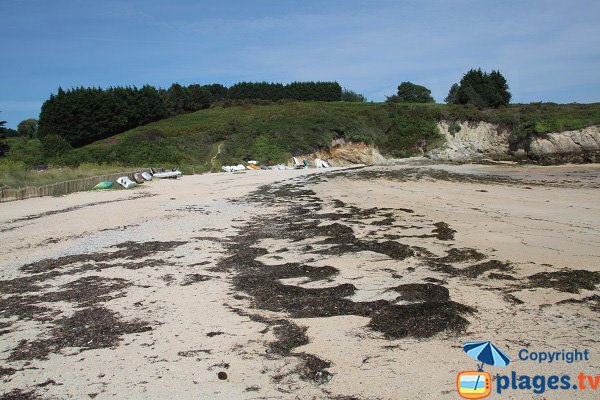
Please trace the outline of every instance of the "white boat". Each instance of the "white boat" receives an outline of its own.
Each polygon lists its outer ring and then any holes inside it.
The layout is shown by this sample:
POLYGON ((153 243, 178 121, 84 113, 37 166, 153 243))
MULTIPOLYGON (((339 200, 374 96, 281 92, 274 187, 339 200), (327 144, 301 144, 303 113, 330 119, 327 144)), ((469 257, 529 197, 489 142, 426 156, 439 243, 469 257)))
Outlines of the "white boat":
POLYGON ((319 159, 315 159, 315 166, 318 168, 329 168, 330 166, 326 161, 319 159))
POLYGON ((226 172, 231 172, 242 171, 246 169, 245 165, 239 164, 235 166, 224 166, 223 165, 222 170, 226 172))
POLYGON ((133 187, 137 186, 137 183, 131 180, 126 176, 124 176, 117 179, 116 182, 127 189, 133 188, 133 187))
POLYGON ((140 175, 147 181, 151 181, 152 179, 152 174, 151 174, 148 172, 144 172, 140 175))
POLYGON ((174 169, 170 171, 166 171, 156 172, 152 169, 153 177, 162 179, 166 179, 170 178, 171 179, 175 179, 181 176, 182 176, 182 174, 179 170, 175 169, 174 169))
POLYGON ((293 157, 293 161, 295 169, 301 169, 306 168, 303 162, 302 164, 296 157, 293 157))

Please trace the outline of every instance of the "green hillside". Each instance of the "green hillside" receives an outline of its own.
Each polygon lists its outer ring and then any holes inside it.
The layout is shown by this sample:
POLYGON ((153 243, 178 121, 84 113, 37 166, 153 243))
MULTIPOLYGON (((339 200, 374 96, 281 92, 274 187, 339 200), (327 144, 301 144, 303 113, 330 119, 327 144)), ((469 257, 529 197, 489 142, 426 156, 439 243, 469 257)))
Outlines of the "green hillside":
POLYGON ((88 162, 138 165, 163 163, 209 168, 209 159, 215 155, 217 143, 224 142, 217 160, 222 163, 236 163, 253 158, 266 163, 281 162, 293 155, 307 153, 330 146, 332 139, 342 137, 350 141, 360 141, 376 145, 383 153, 399 157, 408 156, 417 152, 417 146, 428 148, 440 145, 441 140, 435 125, 439 120, 484 121, 500 124, 513 132, 516 140, 532 135, 579 128, 600 123, 600 103, 585 105, 567 105, 545 104, 515 105, 498 109, 481 111, 474 107, 433 104, 402 104, 327 102, 286 102, 266 105, 248 104, 230 107, 218 105, 209 109, 166 119, 134 129, 75 151, 77 158, 88 162))
POLYGON ((13 161, 22 161, 26 164, 45 163, 74 166, 85 163, 131 166, 177 166, 188 171, 206 171, 223 164, 238 163, 252 158, 264 163, 285 162, 290 156, 311 152, 316 149, 329 147, 334 138, 365 142, 376 145, 383 154, 399 157, 409 156, 442 144, 443 140, 436 127, 439 120, 460 121, 486 121, 499 124, 512 132, 516 142, 532 135, 542 135, 549 132, 576 129, 600 123, 600 103, 582 105, 578 104, 561 105, 546 103, 502 107, 498 109, 480 110, 472 106, 432 104, 324 102, 258 102, 231 106, 226 103, 217 103, 208 109, 164 119, 76 149, 67 149, 58 157, 45 156, 39 141, 14 139, 10 144, 12 148, 6 158, 13 161), (222 150, 211 164, 211 158, 215 157, 219 144, 222 150))

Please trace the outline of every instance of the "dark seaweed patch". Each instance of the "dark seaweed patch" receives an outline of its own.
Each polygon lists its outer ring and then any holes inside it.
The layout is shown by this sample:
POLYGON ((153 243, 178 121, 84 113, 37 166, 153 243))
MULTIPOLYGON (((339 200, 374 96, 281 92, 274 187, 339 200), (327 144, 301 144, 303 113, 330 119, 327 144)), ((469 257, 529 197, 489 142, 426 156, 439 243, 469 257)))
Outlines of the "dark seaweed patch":
POLYGON ((547 272, 541 272, 528 277, 531 287, 551 288, 559 291, 573 293, 580 293, 580 289, 590 290, 594 290, 596 285, 600 284, 600 272, 596 272, 585 270, 563 270, 565 271, 547 272))
POLYGON ((504 298, 507 302, 518 305, 523 304, 524 304, 524 302, 513 295, 508 293, 504 295, 504 298))
POLYGON ((436 228, 431 232, 440 240, 444 240, 445 241, 450 240, 454 240, 454 235, 456 231, 456 230, 450 228, 450 227, 447 223, 443 222, 438 222, 433 224, 436 228))
POLYGON ((301 361, 300 365, 296 368, 295 372, 299 374, 301 379, 314 382, 320 384, 328 382, 332 376, 327 369, 331 367, 331 363, 311 354, 305 353, 294 353, 291 351, 295 348, 310 343, 306 334, 307 327, 301 327, 290 321, 283 320, 278 322, 281 323, 273 328, 273 332, 277 340, 268 344, 267 353, 277 354, 284 356, 292 355, 299 358, 301 361))
POLYGON ((29 296, 15 295, 0 299, 0 314, 3 318, 16 317, 23 319, 46 321, 52 320, 51 316, 59 314, 60 313, 40 304, 43 303, 49 303, 62 301, 75 303, 79 306, 90 306, 99 302, 103 302, 125 295, 122 290, 132 285, 129 281, 117 278, 112 279, 95 276, 90 276, 81 278, 61 286, 59 290, 36 295, 27 295, 29 296))
POLYGON ((13 368, 8 367, 4 367, 0 366, 0 377, 7 376, 14 374, 17 370, 13 368))
MULTIPOLYGON (((323 254, 340 254, 349 252, 370 251, 386 255, 397 260, 402 260, 415 254, 411 247, 392 240, 382 241, 357 239, 351 227, 343 223, 344 213, 315 214, 315 210, 320 209, 322 202, 313 191, 301 189, 301 184, 274 187, 262 186, 247 200, 272 203, 285 202, 288 212, 281 212, 276 215, 251 222, 248 226, 244 227, 227 248, 234 254, 218 263, 216 271, 234 271, 237 275, 232 279, 236 289, 249 294, 255 307, 272 311, 285 312, 292 317, 323 317, 339 315, 360 315, 372 318, 390 307, 399 310, 408 307, 403 311, 408 321, 420 318, 411 314, 416 310, 413 305, 392 305, 389 301, 355 302, 347 298, 358 290, 351 284, 312 288, 283 284, 280 279, 305 277, 309 280, 331 279, 337 272, 336 268, 314 267, 298 264, 266 265, 256 259, 269 253, 264 249, 253 247, 261 238, 284 238, 298 241, 322 236, 327 238, 319 243, 331 246, 313 252, 323 254), (329 224, 325 223, 328 219, 336 221, 329 224)), ((453 311, 456 316, 471 309, 444 300, 432 307, 435 321, 443 321, 442 317, 435 317, 444 311, 449 320, 453 311)), ((353 219, 370 219, 376 216, 390 217, 389 209, 377 208, 363 209, 345 206, 345 210, 351 214, 353 219)), ((433 299, 446 298, 443 287, 429 296, 421 295, 428 304, 433 299)), ((442 222, 436 225, 442 237, 453 231, 442 222)), ((445 329, 443 325, 431 324, 425 326, 434 334, 445 329)), ((452 330, 458 330, 458 321, 467 322, 457 318, 448 327, 452 330)), ((407 321, 388 318, 388 322, 403 324, 407 321)), ((375 322, 372 327, 377 330, 381 325, 375 322)), ((427 316, 430 312, 426 308, 422 310, 427 316)), ((385 330, 393 332, 393 328, 385 330)))
POLYGON ((92 307, 83 310, 77 311, 70 317, 63 318, 57 321, 48 338, 32 341, 23 340, 11 353, 8 359, 9 361, 20 360, 45 359, 51 353, 56 353, 66 347, 78 347, 82 351, 103 348, 113 348, 121 341, 123 335, 148 331, 152 329, 147 322, 141 321, 124 322, 119 314, 103 307, 92 307))
POLYGON ((72 266, 78 263, 104 263, 121 259, 126 260, 138 260, 160 252, 167 252, 188 242, 180 241, 171 241, 167 242, 153 241, 138 243, 129 241, 112 246, 120 250, 109 252, 101 252, 85 254, 70 255, 61 257, 54 259, 46 259, 25 265, 20 268, 23 271, 31 273, 41 273, 72 266))
POLYGON ((43 281, 48 280, 60 275, 60 273, 56 271, 31 276, 15 278, 10 280, 0 280, 0 293, 9 294, 17 293, 36 292, 43 288, 37 284, 43 281))
POLYGON ((212 277, 205 275, 195 273, 193 274, 187 274, 184 279, 184 282, 180 285, 183 286, 187 286, 193 284, 193 283, 202 282, 212 279, 212 277))
POLYGON ((301 327, 289 321, 282 321, 282 323, 273 328, 273 332, 277 340, 268 344, 267 352, 285 356, 289 355, 295 347, 298 347, 310 343, 306 334, 307 327, 301 327))
POLYGON ((480 261, 487 257, 486 256, 474 249, 468 248, 450 248, 445 256, 437 259, 438 262, 447 263, 451 263, 471 261, 480 261))
POLYGON ((59 313, 45 306, 32 304, 24 299, 22 296, 11 296, 6 298, 0 299, 0 317, 5 318, 17 317, 20 319, 34 319, 40 321, 47 321, 52 319, 50 315, 55 315, 59 313))
POLYGON ((33 400, 40 399, 39 395, 33 391, 25 391, 21 389, 14 389, 11 391, 0 395, 0 400, 33 400))
POLYGON ((399 299, 404 301, 421 302, 425 302, 429 301, 434 302, 440 302, 449 301, 449 290, 442 286, 430 283, 422 284, 412 283, 414 284, 403 284, 389 289, 400 293, 399 299))
POLYGON ((318 254, 337 255, 341 255, 347 253, 352 253, 365 251, 369 251, 386 255, 393 259, 402 260, 414 255, 414 251, 407 245, 391 240, 381 242, 373 241, 364 241, 355 239, 356 240, 336 245, 329 248, 317 251, 318 254))
POLYGON ((512 271, 512 267, 507 263, 496 260, 492 260, 463 268, 458 268, 449 264, 438 262, 434 260, 427 263, 428 267, 435 271, 441 272, 453 276, 463 276, 469 278, 476 278, 489 271, 495 270, 505 272, 512 271))
POLYGON ((314 355, 302 352, 294 355, 304 361, 299 366, 296 371, 300 376, 302 380, 314 382, 318 384, 323 384, 328 382, 334 376, 326 369, 331 367, 331 362, 322 359, 314 355))
POLYGON ((475 311, 473 308, 450 301, 446 302, 428 302, 405 305, 392 305, 384 308, 373 316, 368 324, 371 328, 385 333, 387 337, 394 338, 412 337, 423 338, 430 337, 438 333, 445 331, 456 333, 464 332, 469 322, 459 314, 470 313, 475 311))
POLYGON ((392 216, 388 216, 381 220, 375 221, 371 223, 371 225, 378 226, 389 226, 393 225, 394 221, 394 219, 392 216))
MULTIPOLYGON (((495 175, 475 175, 471 174, 455 173, 440 169, 430 168, 403 168, 401 169, 392 169, 370 170, 358 171, 349 173, 344 171, 337 175, 329 174, 329 177, 340 176, 350 176, 354 179, 370 180, 381 179, 403 182, 416 181, 426 178, 455 182, 477 183, 486 184, 522 184, 523 182, 518 179, 495 175)), ((530 185, 535 183, 528 182, 530 185)))
POLYGON ((462 274, 467 277, 472 278, 477 277, 487 272, 492 270, 499 271, 503 272, 512 271, 512 267, 508 263, 502 262, 498 260, 491 260, 486 262, 470 266, 466 268, 462 269, 462 274))
POLYGON ((115 294, 112 292, 121 291, 131 285, 131 282, 120 278, 105 278, 98 276, 83 277, 74 281, 61 286, 61 290, 54 292, 45 293, 38 296, 31 296, 32 301, 47 302, 54 302, 63 301, 76 303, 80 306, 88 306, 100 302, 105 302, 112 299, 124 296, 123 292, 115 294))
POLYGON ((498 273, 491 273, 487 276, 491 279, 506 280, 518 280, 514 276, 506 274, 498 273))

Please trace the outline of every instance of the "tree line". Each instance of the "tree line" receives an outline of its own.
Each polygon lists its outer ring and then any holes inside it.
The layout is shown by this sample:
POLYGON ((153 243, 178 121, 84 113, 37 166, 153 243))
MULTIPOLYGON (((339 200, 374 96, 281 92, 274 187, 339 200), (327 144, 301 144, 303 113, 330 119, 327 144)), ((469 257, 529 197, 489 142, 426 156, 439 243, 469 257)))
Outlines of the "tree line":
MULTIPOLYGON (((51 147, 79 147, 114 135, 136 127, 168 117, 204 109, 217 102, 233 100, 278 101, 286 99, 302 101, 366 101, 364 96, 342 87, 336 82, 293 82, 288 84, 261 82, 239 82, 228 88, 220 84, 203 85, 195 84, 185 86, 175 83, 165 90, 148 85, 139 88, 135 87, 87 88, 80 87, 67 90, 60 88, 42 106, 39 122, 32 119, 21 122, 17 131, 20 136, 31 137, 37 136, 51 147)), ((445 100, 448 104, 472 104, 479 108, 498 107, 509 104, 511 96, 507 82, 499 71, 484 72, 480 69, 470 69, 459 82, 452 86, 445 100)), ((392 103, 434 103, 431 91, 424 86, 405 81, 399 85, 397 93, 386 100, 392 103)), ((15 132, 4 129, 4 136, 12 136, 15 132)))
POLYGON ((288 84, 260 82, 239 82, 228 89, 228 99, 257 99, 275 101, 286 99, 305 101, 340 101, 342 98, 342 87, 336 82, 295 82, 288 84))
MULTIPOLYGON (((494 70, 490 73, 485 72, 480 69, 470 69, 462 78, 460 82, 452 85, 445 100, 446 104, 471 104, 480 109, 487 108, 499 108, 497 107, 508 105, 512 97, 506 80, 499 71, 494 70)), ((386 101, 392 103, 431 103, 435 102, 429 89, 424 86, 415 84, 411 82, 402 82, 398 87, 397 93, 388 97, 386 101)))
POLYGON ((228 88, 220 84, 202 85, 194 84, 186 86, 175 83, 167 89, 160 89, 147 85, 141 88, 131 87, 112 87, 107 89, 82 87, 65 90, 59 88, 57 94, 53 94, 42 106, 36 133, 42 141, 55 142, 60 139, 51 136, 58 135, 72 147, 79 147, 90 143, 163 118, 196 111, 210 107, 213 103, 226 100, 263 100, 276 101, 286 99, 304 101, 341 101, 344 94, 351 101, 364 101, 364 97, 347 90, 343 92, 341 86, 336 82, 295 82, 285 85, 277 83, 257 82, 259 83, 241 82, 228 88))

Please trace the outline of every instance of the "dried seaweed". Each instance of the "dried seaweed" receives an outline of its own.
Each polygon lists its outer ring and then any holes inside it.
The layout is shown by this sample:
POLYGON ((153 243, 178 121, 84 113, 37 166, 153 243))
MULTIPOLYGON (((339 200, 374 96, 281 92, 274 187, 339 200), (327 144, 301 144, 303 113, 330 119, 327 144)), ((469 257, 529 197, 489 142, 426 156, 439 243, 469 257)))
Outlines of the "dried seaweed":
POLYGON ((443 286, 430 283, 422 284, 414 283, 412 284, 404 284, 388 289, 389 290, 393 290, 400 293, 399 299, 404 301, 421 302, 440 302, 449 301, 449 290, 443 286))
POLYGON ((594 290, 596 285, 600 284, 600 272, 584 270, 562 270, 564 271, 547 272, 543 272, 532 275, 528 277, 531 287, 536 287, 551 288, 562 292, 579 293, 582 289, 589 290, 594 290))
POLYGON ((14 389, 11 391, 0 395, 0 400, 34 400, 42 398, 38 394, 33 391, 25 391, 21 389, 14 389))
POLYGON ((17 347, 11 352, 8 361, 23 360, 44 359, 51 353, 59 353, 63 348, 76 347, 82 351, 103 348, 113 348, 121 341, 123 335, 148 331, 152 329, 148 323, 143 321, 124 321, 118 313, 101 307, 92 307, 77 311, 72 316, 63 318, 55 322, 55 326, 51 331, 48 338, 32 341, 22 340, 17 347))

